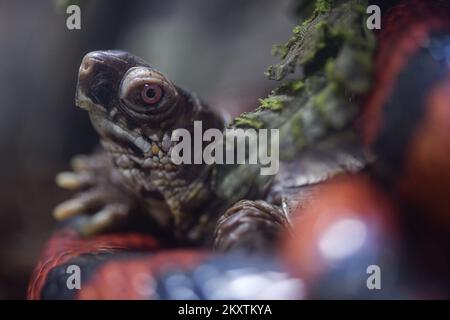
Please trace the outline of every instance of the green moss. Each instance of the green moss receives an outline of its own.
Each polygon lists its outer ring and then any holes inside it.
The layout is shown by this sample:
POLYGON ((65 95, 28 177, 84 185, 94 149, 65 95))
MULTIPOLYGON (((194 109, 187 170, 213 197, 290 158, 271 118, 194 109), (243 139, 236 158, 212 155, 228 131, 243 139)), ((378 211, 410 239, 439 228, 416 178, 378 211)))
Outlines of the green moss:
POLYGON ((285 95, 270 95, 269 97, 262 99, 258 100, 260 101, 260 105, 262 109, 269 109, 274 111, 278 111, 282 109, 285 103, 291 100, 292 98, 285 95))
POLYGON ((364 27, 365 12, 360 10, 368 3, 364 0, 349 0, 345 1, 317 0, 315 3, 315 8, 311 17, 293 28, 292 35, 290 39, 284 44, 280 45, 274 47, 273 53, 281 57, 282 61, 275 65, 270 67, 266 73, 271 79, 280 80, 284 78, 288 73, 292 73, 299 66, 305 67, 309 72, 305 74, 306 78, 317 70, 321 68, 321 63, 316 63, 319 56, 336 56, 337 52, 343 43, 349 44, 360 50, 366 54, 369 60, 371 60, 370 54, 373 50, 373 40, 370 33, 364 27))
MULTIPOLYGON (((316 6, 312 16, 293 28, 292 32, 293 36, 284 44, 274 45, 272 48, 272 55, 279 56, 283 59, 286 57, 289 51, 297 42, 302 40, 306 33, 308 29, 313 23, 318 14, 323 14, 331 10, 331 0, 319 0, 316 2, 316 6)), ((318 29, 325 25, 321 23, 318 23, 318 29)), ((267 72, 270 73, 270 71, 267 72)))
POLYGON ((257 129, 263 128, 265 126, 264 125, 261 120, 253 119, 248 117, 248 114, 242 114, 242 115, 236 118, 234 122, 234 124, 237 126, 250 127, 257 129))
POLYGON ((349 95, 364 94, 370 83, 372 56, 375 40, 372 34, 364 28, 365 14, 360 7, 362 3, 367 4, 366 0, 349 0, 343 1, 317 0, 315 9, 309 18, 293 28, 292 34, 285 44, 274 46, 273 52, 281 56, 281 61, 267 70, 269 78, 283 81, 268 97, 261 99, 259 108, 237 118, 234 123, 235 126, 259 128, 266 127, 280 128, 280 137, 286 144, 294 146, 294 150, 299 150, 323 137, 330 130, 340 130, 348 127, 355 114, 355 105, 349 101, 349 95), (297 68, 302 68, 302 72, 286 79, 287 75, 294 72, 297 68))
POLYGON ((328 27, 328 25, 327 21, 323 21, 325 20, 318 22, 315 26, 316 29, 321 30, 319 29, 324 29, 328 27))
POLYGON ((297 150, 301 150, 306 144, 304 135, 300 121, 293 121, 291 124, 291 128, 292 136, 294 137, 296 146, 299 149, 297 150))
MULTIPOLYGON (((334 148, 334 141, 330 141, 335 135, 350 132, 358 110, 348 97, 365 92, 365 84, 370 78, 370 69, 375 40, 370 31, 365 28, 365 14, 366 0, 298 0, 308 6, 309 10, 302 10, 302 21, 294 28, 284 44, 273 46, 273 53, 282 57, 278 63, 269 68, 267 74, 272 79, 281 80, 271 94, 260 101, 260 107, 237 117, 229 127, 256 128, 276 128, 280 130, 280 157, 284 160, 298 159, 304 149, 310 147, 314 148, 324 140, 329 140, 321 146, 334 148), (297 67, 302 72, 294 73, 297 67), (304 21, 306 14, 311 16, 304 21)), ((267 184, 267 176, 260 176, 258 166, 238 165, 240 166, 218 166, 217 185, 213 190, 224 199, 232 203, 243 197, 248 197, 248 191, 261 187, 261 191, 267 184)))
POLYGON ((339 94, 337 94, 338 90, 338 86, 335 82, 331 82, 321 91, 313 98, 314 107, 316 108, 323 119, 330 125, 333 121, 332 117, 334 116, 338 117, 338 115, 330 114, 329 110, 334 110, 334 105, 341 105, 341 98, 339 94))
POLYGON ((332 4, 332 0, 317 0, 316 3, 314 13, 317 14, 322 14, 327 12, 331 10, 332 4))
MULTIPOLYGON (((305 83, 302 79, 299 79, 295 80, 291 80, 285 81, 279 86, 273 89, 269 96, 270 97, 283 95, 288 97, 291 98, 291 99, 287 99, 285 100, 290 100, 304 89, 305 87, 305 83)), ((266 99, 260 99, 259 101, 261 102, 266 99)))
POLYGON ((332 79, 335 80, 335 68, 336 62, 335 64, 335 59, 329 58, 331 59, 328 59, 325 65, 325 71, 328 78, 328 79, 332 79))
POLYGON ((302 80, 294 80, 296 81, 292 81, 290 84, 291 89, 295 92, 298 92, 305 87, 305 82, 302 80))
POLYGON ((285 54, 286 56, 288 50, 286 45, 282 44, 272 45, 271 55, 276 56, 285 57, 285 54))
POLYGON ((317 94, 313 99, 314 106, 320 110, 321 108, 322 110, 327 100, 330 93, 330 88, 328 85, 327 87, 317 94))
POLYGON ((301 34, 304 26, 304 24, 300 25, 298 25, 294 27, 293 31, 292 31, 294 35, 298 35, 301 34))

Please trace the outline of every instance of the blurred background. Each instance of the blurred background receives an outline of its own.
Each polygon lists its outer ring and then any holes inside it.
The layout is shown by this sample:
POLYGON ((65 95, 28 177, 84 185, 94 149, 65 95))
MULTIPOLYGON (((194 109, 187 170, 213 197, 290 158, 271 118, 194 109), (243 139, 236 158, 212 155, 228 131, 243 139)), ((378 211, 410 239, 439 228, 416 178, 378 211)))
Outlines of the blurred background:
POLYGON ((99 0, 81 1, 81 30, 67 30, 66 25, 66 7, 63 2, 53 1, 0 0, 0 267, 0 299, 24 298, 29 275, 46 240, 55 224, 51 217, 52 208, 70 195, 55 186, 54 177, 57 172, 68 169, 69 158, 78 153, 89 153, 97 143, 97 138, 85 112, 74 107, 74 95, 79 64, 84 54, 92 50, 107 49, 120 49, 129 51, 143 58, 179 85, 195 92, 213 107, 224 109, 232 115, 257 107, 259 97, 266 95, 274 85, 264 75, 265 68, 276 61, 270 54, 272 45, 287 40, 296 21, 291 0, 250 0, 240 1, 218 0, 189 0, 141 1, 99 0))

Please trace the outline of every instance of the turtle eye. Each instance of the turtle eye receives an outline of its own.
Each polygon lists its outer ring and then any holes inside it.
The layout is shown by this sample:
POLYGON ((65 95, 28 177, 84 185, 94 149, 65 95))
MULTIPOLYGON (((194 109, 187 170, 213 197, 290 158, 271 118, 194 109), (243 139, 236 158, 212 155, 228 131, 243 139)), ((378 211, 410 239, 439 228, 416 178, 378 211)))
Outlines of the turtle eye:
POLYGON ((141 96, 143 100, 146 104, 153 105, 161 101, 162 98, 164 93, 163 89, 160 85, 156 84, 145 84, 141 91, 141 96))
POLYGON ((126 72, 121 82, 117 93, 120 103, 119 105, 121 110, 133 118, 147 120, 151 119, 156 120, 160 120, 171 115, 178 107, 179 95, 176 87, 160 73, 147 67, 133 67, 126 72))

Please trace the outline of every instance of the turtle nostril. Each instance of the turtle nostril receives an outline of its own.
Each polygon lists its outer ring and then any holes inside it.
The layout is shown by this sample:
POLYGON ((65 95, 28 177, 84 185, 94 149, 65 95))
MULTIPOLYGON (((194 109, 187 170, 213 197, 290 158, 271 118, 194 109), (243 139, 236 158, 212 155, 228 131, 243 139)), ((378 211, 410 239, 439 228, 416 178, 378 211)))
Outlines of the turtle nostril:
POLYGON ((93 63, 87 59, 83 59, 85 60, 81 63, 80 68, 79 75, 82 76, 86 76, 91 72, 93 65, 93 63))
POLYGON ((91 61, 93 60, 88 57, 84 57, 83 61, 80 66, 79 73, 80 76, 86 76, 91 73, 91 72, 93 69, 95 62, 96 61, 91 61))
POLYGON ((85 55, 81 63, 79 70, 79 75, 82 76, 87 76, 91 74, 93 72, 95 65, 104 63, 103 55, 98 52, 92 52, 85 55))
POLYGON ((82 70, 85 71, 89 71, 89 70, 92 66, 92 62, 90 61, 85 61, 82 65, 82 70))

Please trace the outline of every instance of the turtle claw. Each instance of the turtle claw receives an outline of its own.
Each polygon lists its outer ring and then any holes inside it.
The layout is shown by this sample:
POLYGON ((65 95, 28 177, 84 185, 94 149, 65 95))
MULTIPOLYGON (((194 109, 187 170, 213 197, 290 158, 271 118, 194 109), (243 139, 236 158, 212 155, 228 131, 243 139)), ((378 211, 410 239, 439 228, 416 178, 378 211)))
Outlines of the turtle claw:
POLYGON ((73 172, 60 172, 56 177, 56 184, 60 187, 64 189, 73 190, 78 190, 82 189, 91 185, 92 180, 89 174, 85 172, 79 172, 81 173, 73 172))
POLYGON ((111 228, 119 224, 125 220, 127 216, 130 208, 125 205, 117 203, 108 205, 101 210, 86 219, 78 226, 78 230, 81 235, 87 237, 98 234, 111 228))
POLYGON ((245 251, 251 253, 261 253, 270 252, 276 249, 279 236, 282 230, 290 224, 280 208, 264 201, 255 201, 243 200, 238 202, 224 213, 219 219, 214 234, 214 250, 224 252, 235 250, 245 251))
POLYGON ((84 214, 91 211, 95 208, 100 206, 106 200, 105 196, 102 192, 95 190, 79 193, 75 198, 66 201, 58 205, 53 211, 53 215, 55 219, 59 220, 63 220, 77 215, 84 214))
POLYGON ((106 155, 102 152, 98 152, 91 155, 77 155, 72 158, 70 164, 72 168, 75 172, 98 170, 102 168, 106 159, 106 155))
POLYGON ((61 221, 80 214, 83 213, 84 206, 83 205, 78 199, 73 199, 64 202, 55 207, 52 214, 55 219, 61 221))
POLYGON ((90 156, 86 155, 76 155, 71 161, 71 166, 74 172, 62 172, 56 175, 56 183, 59 187, 70 190, 81 190, 92 186, 99 182, 98 180, 106 178, 107 174, 109 159, 102 153, 96 153, 90 156))
POLYGON ((99 233, 112 227, 123 221, 128 214, 133 206, 135 200, 117 183, 117 179, 114 179, 117 175, 111 163, 110 158, 103 153, 95 153, 89 157, 84 155, 74 157, 71 163, 74 172, 63 172, 57 175, 56 180, 57 185, 65 189, 81 191, 72 198, 62 203, 55 207, 53 211, 53 217, 57 220, 65 220, 72 217, 79 216, 83 216, 78 221, 78 229, 80 233, 85 236, 89 236, 99 233))

